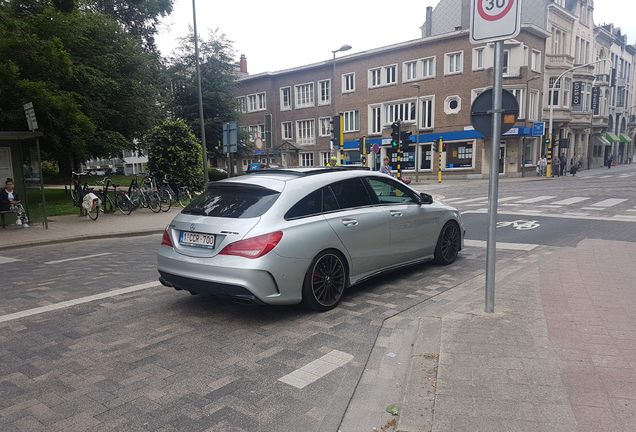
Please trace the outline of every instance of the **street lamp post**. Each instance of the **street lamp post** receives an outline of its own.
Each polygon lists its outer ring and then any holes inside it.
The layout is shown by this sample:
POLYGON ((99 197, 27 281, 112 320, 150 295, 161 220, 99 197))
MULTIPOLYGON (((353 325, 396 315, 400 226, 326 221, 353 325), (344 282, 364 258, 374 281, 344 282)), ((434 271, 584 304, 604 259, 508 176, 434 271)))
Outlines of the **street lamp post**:
MULTIPOLYGON (((574 67, 567 70, 562 73, 554 82, 550 88, 549 99, 550 108, 549 125, 549 141, 548 154, 550 155, 552 150, 553 124, 553 114, 554 100, 553 96, 554 92, 554 87, 556 87, 562 77, 567 73, 577 69, 593 65, 594 64, 602 62, 608 62, 612 63, 610 59, 602 59, 596 61, 574 67)), ((548 162, 546 174, 546 178, 550 178, 551 174, 551 160, 548 160, 548 162)))
MULTIPOLYGON (((343 44, 339 49, 332 51, 333 55, 332 67, 332 71, 333 105, 333 116, 339 115, 337 108, 337 95, 335 83, 336 79, 336 52, 349 51, 352 47, 347 44, 343 44)), ((345 155, 341 154, 341 164, 345 155)), ((334 148, 333 143, 331 148, 332 152, 334 148)), ((343 143, 340 143, 341 147, 343 146, 343 143)))
POLYGON ((194 41, 195 47, 196 69, 198 86, 199 113, 201 126, 202 154, 203 158, 204 182, 207 183, 209 179, 208 172, 207 150, 206 145, 205 128, 203 108, 202 95, 201 75, 200 70, 198 46, 198 41, 196 21, 196 17, 195 0, 192 0, 193 12, 193 19, 194 41))
POLYGON ((420 132, 420 92, 421 88, 418 83, 414 83, 410 86, 413 88, 417 88, 418 96, 417 95, 416 116, 417 116, 416 121, 416 131, 417 137, 416 150, 414 159, 416 171, 416 182, 420 181, 419 180, 419 164, 420 166, 419 157, 421 152, 419 147, 420 139, 419 140, 420 132))
MULTIPOLYGON (((527 125, 529 114, 529 106, 530 106, 529 102, 530 98, 529 89, 529 82, 539 79, 543 76, 540 75, 536 75, 526 81, 526 110, 524 118, 524 127, 527 127, 527 125)), ((523 148, 520 153, 521 157, 522 178, 525 178, 525 155, 526 141, 526 137, 524 134, 523 141, 523 148)))

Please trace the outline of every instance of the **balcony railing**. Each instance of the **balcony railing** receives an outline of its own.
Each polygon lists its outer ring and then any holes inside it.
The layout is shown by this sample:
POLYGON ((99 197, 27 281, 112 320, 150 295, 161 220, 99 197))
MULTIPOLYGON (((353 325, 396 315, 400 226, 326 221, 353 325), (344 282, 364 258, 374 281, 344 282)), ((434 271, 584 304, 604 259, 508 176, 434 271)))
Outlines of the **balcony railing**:
POLYGON ((546 66, 553 68, 570 68, 574 66, 574 57, 566 54, 546 54, 546 66))

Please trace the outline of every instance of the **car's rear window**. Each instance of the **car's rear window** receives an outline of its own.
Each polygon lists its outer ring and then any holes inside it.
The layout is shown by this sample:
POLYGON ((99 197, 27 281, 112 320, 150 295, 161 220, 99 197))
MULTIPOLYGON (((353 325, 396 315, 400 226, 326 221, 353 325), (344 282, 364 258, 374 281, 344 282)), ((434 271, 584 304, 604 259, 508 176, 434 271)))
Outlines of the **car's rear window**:
POLYGON ((192 201, 181 213, 187 214, 226 218, 248 218, 259 217, 269 210, 279 196, 279 192, 266 188, 237 185, 211 186, 203 193, 192 201))

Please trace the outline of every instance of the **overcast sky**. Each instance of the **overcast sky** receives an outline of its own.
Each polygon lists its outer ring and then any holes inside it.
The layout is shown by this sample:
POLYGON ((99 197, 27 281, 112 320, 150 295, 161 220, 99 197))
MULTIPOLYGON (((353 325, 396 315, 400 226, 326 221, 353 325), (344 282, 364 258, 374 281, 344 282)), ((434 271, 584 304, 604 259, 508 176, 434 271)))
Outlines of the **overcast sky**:
MULTIPOLYGON (((393 7, 394 13, 382 3, 335 0, 323 0, 319 2, 301 2, 289 0, 277 0, 261 1, 249 0, 236 2, 228 1, 198 0, 196 4, 197 30, 200 36, 208 37, 208 29, 219 29, 233 42, 238 59, 241 54, 246 54, 249 74, 286 69, 332 59, 332 52, 347 43, 353 47, 346 55, 397 43, 420 38, 427 5, 435 7, 439 0, 403 0, 397 3, 387 3, 393 7)), ((613 23, 628 35, 628 42, 632 44, 636 41, 636 3, 632 0, 595 0, 594 24, 613 23)), ((193 19, 192 0, 175 0, 173 15, 163 20, 161 33, 156 40, 164 56, 168 54, 176 47, 176 38, 186 35, 193 19)))

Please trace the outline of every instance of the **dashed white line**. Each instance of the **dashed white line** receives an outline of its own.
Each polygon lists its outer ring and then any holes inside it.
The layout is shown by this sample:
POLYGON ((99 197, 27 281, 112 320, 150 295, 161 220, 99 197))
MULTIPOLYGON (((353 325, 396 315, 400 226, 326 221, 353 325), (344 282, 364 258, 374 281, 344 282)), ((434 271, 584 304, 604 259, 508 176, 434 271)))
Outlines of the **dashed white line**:
POLYGON ((527 204, 534 203, 547 200, 556 198, 556 196, 540 196, 538 197, 532 198, 519 201, 518 202, 518 203, 523 204, 527 204))
POLYGON ((59 260, 45 262, 44 264, 50 265, 51 264, 55 264, 63 262, 78 260, 86 259, 91 258, 103 256, 107 255, 111 255, 113 253, 100 253, 102 254, 97 254, 85 256, 80 257, 70 258, 59 260))
POLYGON ((7 257, 0 256, 0 264, 2 264, 14 262, 20 261, 20 260, 15 258, 7 257))
POLYGON ((584 201, 590 199, 587 197, 573 197, 566 199, 562 200, 553 202, 552 204, 559 205, 569 205, 584 201))
MULTIPOLYGON (((502 250, 517 250, 530 251, 534 249, 540 245, 534 244, 506 243, 504 242, 496 242, 496 248, 502 250)), ((474 247, 487 248, 487 241, 470 240, 464 239, 464 245, 470 247, 474 247)))
POLYGON ((283 382, 299 389, 301 389, 340 367, 351 361, 354 357, 353 355, 336 350, 332 351, 318 359, 313 361, 302 367, 280 378, 279 381, 283 382))
POLYGON ((627 201, 627 199, 607 199, 594 204, 591 204, 592 207, 601 207, 605 208, 614 206, 623 202, 627 201))
POLYGON ((160 285, 158 281, 155 281, 147 283, 110 291, 94 295, 80 298, 31 309, 0 316, 0 322, 5 322, 28 316, 35 315, 51 311, 67 308, 72 306, 90 302, 133 292, 149 288, 160 285))

